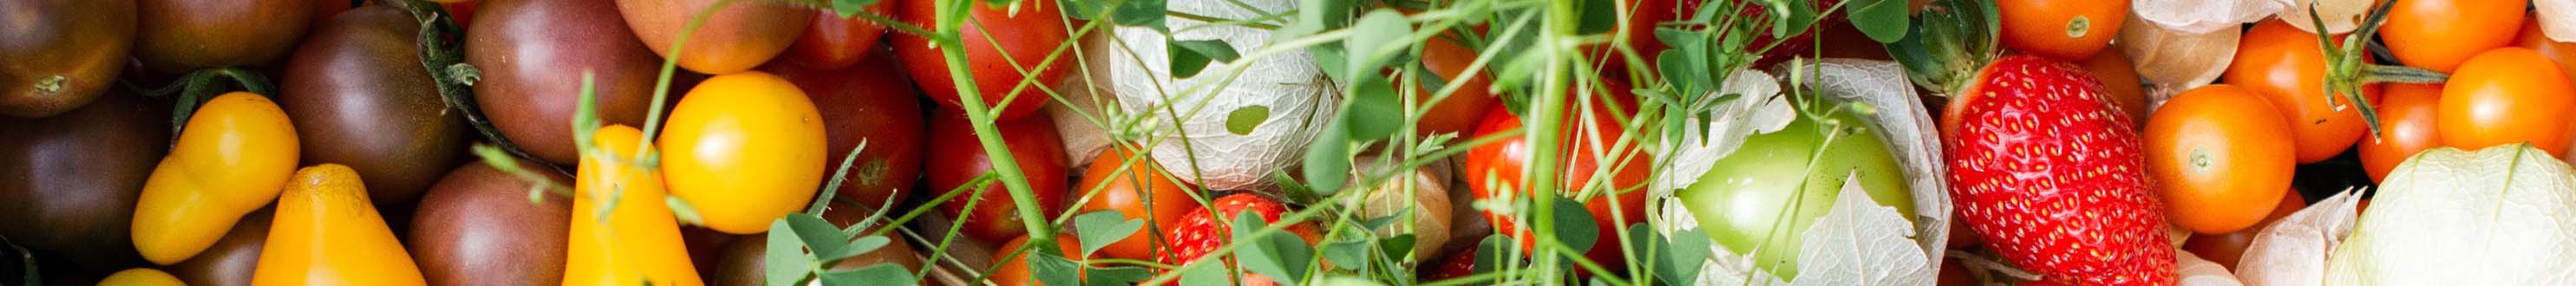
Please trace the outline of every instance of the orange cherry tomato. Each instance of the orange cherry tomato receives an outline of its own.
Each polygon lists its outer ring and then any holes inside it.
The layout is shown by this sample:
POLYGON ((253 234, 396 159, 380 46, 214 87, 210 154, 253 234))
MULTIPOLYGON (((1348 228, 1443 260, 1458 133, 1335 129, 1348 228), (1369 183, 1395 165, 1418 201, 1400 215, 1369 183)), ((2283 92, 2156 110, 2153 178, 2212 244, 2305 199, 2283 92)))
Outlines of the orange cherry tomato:
MULTIPOLYGON (((1177 223, 1192 210, 1200 208, 1200 203, 1190 196, 1191 189, 1177 182, 1154 160, 1131 151, 1132 146, 1109 148, 1100 153, 1083 175, 1079 189, 1075 189, 1076 194, 1089 194, 1077 212, 1112 211, 1120 213, 1127 218, 1143 220, 1146 230, 1161 229, 1165 225, 1177 223)), ((1169 247, 1157 235, 1145 230, 1101 248, 1098 254, 1103 257, 1145 260, 1155 259, 1158 252, 1169 247)))
POLYGON ((2138 75, 2134 64, 2123 52, 2097 53, 2079 62, 2082 68, 2093 76, 2105 86, 2104 92, 2118 108, 2128 114, 2133 126, 2143 128, 2148 120, 2147 101, 2142 83, 2142 78, 2138 75))
POLYGON ((2149 173, 2157 183, 2155 187, 2168 206, 2167 215, 2177 224, 2196 233, 2225 233, 2238 231, 2260 222, 2289 185, 2296 166, 2285 120, 2258 93, 2235 86, 2220 84, 2193 89, 2177 96, 2158 109, 2147 125, 2144 139, 2149 173))
MULTIPOLYGON (((1007 286, 1044 285, 1041 281, 1035 280, 1025 259, 1042 250, 1036 249, 1018 250, 1025 247, 1029 239, 1026 235, 1005 242, 1001 248, 996 248, 992 259, 994 270, 987 278, 995 285, 1007 286)), ((1083 263, 1087 260, 1079 254, 1082 250, 1077 237, 1073 235, 1059 235, 1055 241, 1068 259, 1078 263, 1083 263)))
POLYGON ((2402 161, 2423 150, 2441 146, 2443 142, 2437 130, 2436 115, 2444 86, 2437 84, 2391 84, 2386 86, 2380 103, 2375 105, 2381 126, 2380 138, 2363 138, 2357 147, 2364 169, 2374 182, 2379 182, 2402 161))
POLYGON ((2566 117, 2576 113, 2576 90, 2556 64, 2534 50, 2515 47, 2507 47, 2479 54, 2461 65, 2444 86, 2437 113, 2438 130, 2445 146, 2471 150, 2503 144, 2528 142, 2554 156, 2564 158, 2571 142, 2576 142, 2575 122, 2568 121, 2566 117))
POLYGON ((2077 60, 2087 58, 2102 50, 2115 38, 2129 13, 2130 0, 1996 0, 1996 13, 2001 19, 2000 36, 2004 45, 2015 50, 2062 60, 2077 60))
MULTIPOLYGON (((2263 94, 2287 118, 2297 146, 2297 162, 2304 163, 2323 161, 2340 153, 2368 133, 2368 127, 2353 104, 2340 98, 2329 106, 2323 85, 2327 66, 2315 34, 2307 33, 2279 20, 2265 21, 2244 33, 2234 60, 2223 74, 2222 83, 2240 86, 2263 94)), ((2376 102, 2379 86, 2366 84, 2362 89, 2364 97, 2376 102)))
POLYGON ((661 164, 669 194, 693 205, 708 228, 734 234, 764 233, 772 221, 807 207, 826 175, 826 132, 821 114, 800 88, 783 79, 758 70, 714 76, 697 85, 674 106, 656 143, 662 147, 661 164))
MULTIPOLYGON (((2532 49, 2557 62, 2562 71, 2576 70, 2576 43, 2562 42, 2551 39, 2544 35, 2535 14, 2526 18, 2520 32, 2516 37, 2514 46, 2532 49)), ((2568 73, 2571 81, 2576 81, 2576 73, 2568 73)))
POLYGON ((2435 1, 2414 0, 2410 1, 2391 1, 2387 18, 2380 30, 2380 37, 2394 56, 2407 65, 2443 72, 2452 72, 2466 60, 2485 51, 2510 44, 2525 17, 2525 10, 2530 1, 2518 0, 2451 0, 2435 1))

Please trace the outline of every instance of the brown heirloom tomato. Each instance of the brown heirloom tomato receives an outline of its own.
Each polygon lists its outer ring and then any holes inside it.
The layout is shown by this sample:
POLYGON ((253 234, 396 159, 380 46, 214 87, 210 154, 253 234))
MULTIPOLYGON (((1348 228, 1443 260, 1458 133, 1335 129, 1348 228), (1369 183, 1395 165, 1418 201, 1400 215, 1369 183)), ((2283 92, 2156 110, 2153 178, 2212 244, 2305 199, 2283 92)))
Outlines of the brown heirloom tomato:
POLYGON ((9 133, 0 137, 0 219, 0 235, 37 253, 69 260, 77 267, 46 267, 50 269, 87 268, 93 270, 108 270, 138 264, 142 261, 130 241, 130 220, 145 180, 167 150, 170 139, 167 103, 121 92, 111 92, 95 102, 54 117, 39 119, 0 118, 0 129, 9 133))
POLYGON ((571 166, 578 154, 574 146, 572 122, 584 73, 594 74, 599 116, 604 124, 642 126, 660 61, 632 36, 610 0, 486 0, 476 13, 485 23, 471 27, 466 34, 465 61, 481 70, 484 78, 474 86, 476 100, 485 114, 507 139, 538 158, 558 165, 571 166))
POLYGON ((20 117, 47 117, 72 110, 97 98, 112 86, 116 75, 125 68, 135 31, 135 4, 130 0, 38 0, 0 2, 0 11, 7 11, 9 19, 0 22, 0 60, 0 81, 0 115, 20 117))
MULTIPOLYGON (((572 198, 549 191, 541 202, 529 202, 530 182, 503 172, 483 161, 464 165, 448 173, 421 197, 405 240, 428 282, 439 285, 542 285, 562 282, 572 198)), ((570 178, 560 173, 534 169, 558 186, 570 186, 570 178)))
MULTIPOLYGON (((940 203, 939 210, 951 218, 966 221, 963 231, 967 236, 989 242, 1006 240, 1026 234, 1017 210, 1017 203, 1003 184, 996 180, 981 187, 986 188, 980 196, 973 195, 974 187, 958 189, 978 176, 995 171, 991 162, 993 154, 986 153, 966 117, 955 111, 943 111, 933 115, 931 129, 949 131, 932 133, 929 139, 929 158, 939 158, 927 162, 924 172, 932 196, 952 190, 968 192, 940 203), (965 212, 973 200, 972 212, 965 212)), ((1041 212, 1050 218, 1063 212, 1068 169, 1060 137, 1049 117, 1031 117, 1012 120, 1002 120, 995 123, 1000 135, 1031 187, 1036 201, 1030 202, 1042 208, 1041 212)))
POLYGON ((348 165, 359 172, 375 202, 381 205, 402 205, 418 197, 438 176, 459 163, 467 147, 469 129, 460 113, 449 110, 420 61, 417 41, 418 25, 410 14, 392 7, 379 5, 359 8, 340 14, 316 29, 288 62, 280 80, 282 106, 304 142, 302 160, 305 165, 328 163, 348 165))
POLYGON ((264 66, 284 57, 305 33, 317 8, 312 0, 136 0, 138 14, 134 54, 146 66, 162 72, 178 73, 197 69, 230 66, 264 66))
POLYGON ((866 60, 850 67, 833 70, 821 70, 798 64, 773 64, 762 68, 788 80, 804 90, 821 113, 826 130, 826 173, 837 171, 844 158, 864 140, 867 145, 838 189, 839 196, 873 208, 890 200, 901 201, 910 193, 922 170, 924 137, 923 109, 916 92, 895 65, 891 52, 881 47, 875 47, 876 52, 869 53, 866 60))
MULTIPOLYGON (((723 74, 749 70, 766 62, 780 54, 806 30, 813 13, 781 1, 731 1, 728 6, 720 8, 690 35, 677 58, 678 65, 692 71, 708 74, 723 74)), ((617 0, 617 4, 633 35, 640 39, 658 55, 670 55, 687 23, 711 6, 723 1, 715 0, 617 0)))
MULTIPOLYGON (((970 75, 983 102, 989 107, 1000 107, 998 119, 1017 119, 1036 114, 1051 96, 1039 88, 1052 86, 1065 80, 1074 68, 1070 55, 1061 56, 1051 65, 1038 65, 1061 44, 1068 43, 1070 38, 1065 22, 1054 1, 1029 1, 1018 3, 1017 10, 978 1, 969 10, 960 35, 970 75), (1022 86, 1022 82, 1032 78, 1031 86, 1022 86), (1021 89, 1014 96, 1013 89, 1021 89)), ((942 52, 929 38, 910 34, 897 34, 891 41, 905 68, 926 95, 952 110, 963 110, 962 98, 942 52)), ((941 1, 922 0, 901 2, 895 9, 899 19, 920 27, 934 27, 935 8, 941 1)))

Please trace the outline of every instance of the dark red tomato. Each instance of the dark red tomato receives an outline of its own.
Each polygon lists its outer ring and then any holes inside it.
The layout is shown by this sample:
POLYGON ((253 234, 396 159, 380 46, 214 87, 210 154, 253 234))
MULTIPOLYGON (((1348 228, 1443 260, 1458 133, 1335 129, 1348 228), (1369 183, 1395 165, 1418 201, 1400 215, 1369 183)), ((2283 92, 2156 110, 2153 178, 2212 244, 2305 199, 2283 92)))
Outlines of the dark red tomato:
MULTIPOLYGON (((888 28, 856 15, 845 18, 827 9, 816 11, 812 22, 797 40, 789 46, 787 55, 789 60, 810 68, 827 70, 844 68, 860 62, 871 54, 880 52, 878 48, 888 28)), ((882 0, 863 9, 858 13, 886 16, 890 16, 895 0, 882 0)))
MULTIPOLYGON (((1074 67, 1068 54, 1048 65, 1039 66, 1059 44, 1070 43, 1065 21, 1053 1, 1023 1, 1015 12, 1007 7, 978 2, 971 8, 960 34, 969 71, 983 102, 988 106, 1000 106, 1000 119, 1017 119, 1036 114, 1051 98, 1038 87, 1051 87, 1064 81, 1074 67), (1020 85, 1032 77, 1031 86, 1020 85), (1021 73, 1023 69, 1033 71, 1027 74, 1021 73)), ((909 34, 896 34, 891 41, 905 68, 925 94, 951 109, 963 110, 962 98, 942 53, 928 38, 909 34)), ((897 19, 923 27, 934 27, 935 6, 943 1, 904 1, 895 7, 897 19)))
MULTIPOLYGON (((1651 158, 1633 143, 1626 143, 1628 156, 1619 156, 1611 150, 1625 132, 1613 115, 1635 109, 1628 87, 1612 81, 1603 89, 1614 95, 1607 98, 1595 98, 1588 119, 1577 110, 1567 110, 1558 151, 1560 184, 1538 189, 1553 190, 1555 196, 1575 196, 1586 184, 1605 179, 1602 186, 1622 192, 1614 195, 1600 194, 1584 202, 1599 227, 1599 234, 1612 234, 1624 225, 1614 222, 1614 212, 1630 224, 1643 222, 1644 186, 1647 181, 1651 158), (1602 172, 1609 167, 1607 179, 1595 174, 1602 172), (1605 154, 1607 158, 1595 158, 1594 154, 1605 154), (1589 120, 1594 124, 1582 124, 1580 120, 1589 120)), ((1535 148, 1523 137, 1515 137, 1472 148, 1467 154, 1464 174, 1476 200, 1483 201, 1500 196, 1504 186, 1520 186, 1515 197, 1533 196, 1523 176, 1535 148)), ((1482 137, 1523 128, 1523 119, 1498 106, 1486 116, 1477 133, 1482 137)), ((1602 239, 1586 253, 1589 258, 1609 268, 1618 268, 1624 264, 1617 239, 1602 239)), ((1485 215, 1499 233, 1513 236, 1528 235, 1508 215, 1487 211, 1485 215)), ((1524 250, 1534 247, 1534 243, 1523 243, 1524 250)))
POLYGON ((805 30, 814 13, 783 1, 656 0, 617 0, 617 5, 635 37, 640 39, 658 55, 670 55, 688 23, 713 5, 723 2, 730 5, 719 8, 691 33, 685 47, 678 52, 677 64, 691 71, 707 74, 724 74, 749 70, 767 62, 781 53, 805 30))
MULTIPOLYGON (((660 59, 632 36, 613 3, 607 0, 486 0, 476 13, 487 23, 467 29, 465 49, 466 62, 480 69, 484 76, 474 87, 476 99, 485 114, 507 139, 538 158, 559 165, 573 164, 577 154, 571 134, 571 119, 575 111, 584 72, 595 74, 598 110, 604 124, 642 126, 660 59)), ((673 91, 687 91, 675 85, 673 91)))
POLYGON ((0 60, 0 78, 0 115, 31 118, 51 116, 67 112, 95 100, 112 85, 116 77, 125 67, 136 29, 135 5, 129 1, 74 0, 0 1, 0 11, 7 11, 9 19, 0 21, 0 60))
MULTIPOLYGON (((1460 76, 1468 72, 1467 68, 1478 55, 1478 51, 1462 46, 1443 37, 1437 37, 1425 43, 1422 60, 1423 67, 1435 73, 1449 85, 1462 85, 1453 93, 1430 104, 1429 108, 1416 124, 1416 133, 1425 136, 1447 133, 1467 136, 1485 111, 1493 105, 1495 98, 1489 91, 1491 80, 1491 72, 1479 71, 1475 77, 1461 80, 1460 76)), ((1416 101, 1433 101, 1436 90, 1426 89, 1417 94, 1416 101)))
MULTIPOLYGON (((404 241, 428 282, 439 285, 536 285, 561 283, 566 260, 566 247, 571 215, 571 197, 550 194, 540 203, 529 202, 530 182, 503 172, 483 162, 476 162, 459 167, 445 175, 421 198, 404 241)), ((569 186, 571 178, 555 172, 537 171, 559 185, 569 186)))
POLYGON ((393 7, 380 5, 357 8, 337 16, 316 29, 287 62, 281 77, 279 104, 296 126, 304 165, 331 163, 347 165, 357 171, 373 201, 379 205, 404 205, 416 198, 440 176, 460 163, 466 150, 470 129, 460 113, 449 110, 420 61, 417 42, 418 24, 410 14, 393 7))
POLYGON ((314 3, 314 12, 308 27, 319 27, 336 15, 356 7, 360 6, 362 1, 340 0, 312 0, 314 3))
MULTIPOLYGON (((1044 209, 1040 212, 1052 218, 1064 211, 1066 185, 1069 179, 1060 136, 1049 118, 1045 116, 996 121, 998 131, 1030 185, 1036 201, 1030 202, 1044 209)), ((932 115, 930 130, 948 130, 929 134, 929 158, 940 158, 926 162, 925 170, 930 196, 953 190, 973 193, 973 188, 958 190, 975 177, 993 171, 991 154, 986 153, 967 119, 960 112, 943 110, 932 115)), ((951 218, 966 221, 963 231, 967 236, 985 241, 1003 241, 1026 233, 1017 211, 1017 204, 1004 186, 997 180, 982 187, 984 191, 981 196, 961 195, 939 203, 939 210, 951 218), (972 212, 966 212, 971 203, 972 212)))
POLYGON ((850 150, 866 140, 867 145, 838 190, 838 196, 856 201, 866 206, 878 206, 890 200, 901 202, 921 172, 924 127, 922 107, 917 93, 895 66, 891 52, 879 51, 855 66, 834 70, 820 70, 793 64, 771 64, 762 69, 787 79, 805 92, 820 111, 827 131, 827 172, 836 171, 850 150))
POLYGON ((14 243, 39 252, 39 256, 57 256, 79 266, 103 272, 143 263, 130 238, 131 218, 145 180, 161 160, 171 142, 168 107, 165 102, 113 90, 96 101, 60 115, 39 119, 0 118, 0 151, 0 219, 0 234, 14 243))
POLYGON ((284 57, 305 33, 316 10, 314 0, 137 0, 137 36, 133 55, 148 67, 162 72, 177 73, 206 68, 232 66, 264 66, 284 57))

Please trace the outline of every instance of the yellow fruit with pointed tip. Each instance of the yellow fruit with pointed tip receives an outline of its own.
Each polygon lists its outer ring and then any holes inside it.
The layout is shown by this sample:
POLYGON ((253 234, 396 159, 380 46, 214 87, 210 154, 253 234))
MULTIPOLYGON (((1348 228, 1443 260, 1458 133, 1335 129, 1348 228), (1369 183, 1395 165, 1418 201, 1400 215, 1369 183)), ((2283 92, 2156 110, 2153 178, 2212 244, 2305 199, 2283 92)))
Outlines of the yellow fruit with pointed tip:
POLYGON ((354 169, 339 164, 323 164, 297 170, 279 198, 271 228, 252 278, 252 285, 426 285, 425 281, 417 266, 374 207, 362 182, 354 169))
POLYGON ((299 145, 295 130, 282 110, 269 98, 247 92, 234 92, 219 96, 205 103, 190 117, 169 156, 163 159, 148 178, 138 200, 131 227, 133 244, 145 259, 160 265, 168 265, 185 260, 212 246, 243 216, 268 204, 275 199, 298 163, 299 145))
POLYGON ((621 125, 612 125, 596 130, 593 141, 599 150, 584 152, 578 167, 568 249, 563 285, 629 286, 634 285, 702 285, 679 234, 678 223, 666 204, 662 177, 657 170, 635 165, 633 160, 642 137, 637 129, 621 125), (609 213, 600 213, 601 204, 614 204, 609 213))
POLYGON ((133 268, 113 273, 97 284, 101 286, 185 286, 184 282, 172 275, 162 271, 148 268, 133 268))

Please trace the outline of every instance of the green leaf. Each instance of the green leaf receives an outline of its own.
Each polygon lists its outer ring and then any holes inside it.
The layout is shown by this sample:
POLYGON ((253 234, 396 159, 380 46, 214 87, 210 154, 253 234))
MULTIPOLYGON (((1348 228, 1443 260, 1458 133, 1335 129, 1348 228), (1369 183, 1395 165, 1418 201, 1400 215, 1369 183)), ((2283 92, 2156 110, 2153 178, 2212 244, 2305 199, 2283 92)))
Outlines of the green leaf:
POLYGON ((1873 40, 1883 43, 1895 42, 1904 38, 1909 28, 1910 7, 1908 1, 1902 0, 1856 0, 1845 4, 1851 7, 1846 13, 1847 19, 1859 30, 1873 40))
POLYGON ((1349 59, 1344 69, 1347 75, 1374 74, 1404 53, 1417 43, 1412 37, 1413 28, 1403 14, 1392 9, 1376 9, 1363 16, 1350 28, 1353 32, 1352 36, 1344 42, 1349 59))
POLYGON ((1808 1, 1794 1, 1772 0, 1762 2, 1772 13, 1775 20, 1770 33, 1776 38, 1786 39, 1805 32, 1820 21, 1820 15, 1808 1))
POLYGON ((1169 42, 1172 47, 1189 50, 1219 62, 1230 62, 1239 59, 1239 55, 1233 47, 1227 43, 1221 40, 1182 40, 1169 42))
POLYGON ((765 252, 765 269, 767 285, 793 285, 807 277, 813 259, 805 255, 802 243, 786 219, 773 221, 768 232, 765 252))
MULTIPOLYGON (((820 278, 825 285, 887 286, 917 285, 912 273, 900 265, 892 263, 881 263, 856 269, 826 271, 820 278)), ((774 285, 788 285, 786 284, 770 284, 774 285)))
POLYGON ((1352 164, 1350 161, 1348 132, 1344 125, 1348 123, 1345 118, 1343 122, 1330 124, 1318 136, 1306 152, 1303 164, 1303 172, 1312 193, 1327 195, 1338 192, 1347 178, 1352 164))
POLYGON ((1589 249, 1596 243, 1599 236, 1598 224, 1582 203, 1569 198, 1558 196, 1553 201, 1554 223, 1556 239, 1562 244, 1570 249, 1583 250, 1589 249))
POLYGON ((1340 114, 1352 140, 1370 141, 1388 138, 1398 131, 1405 123, 1403 104, 1393 84, 1387 77, 1368 74, 1352 85, 1352 93, 1344 111, 1340 114))
POLYGON ((1501 266, 1502 253, 1508 247, 1514 247, 1509 238, 1499 234, 1492 234, 1481 240, 1476 247, 1476 257, 1472 273, 1485 273, 1494 271, 1501 266))
POLYGON ((1142 267, 1127 266, 1125 267, 1097 267, 1087 270, 1084 275, 1086 285, 1132 285, 1151 278, 1153 274, 1142 267))
POLYGON ((1047 247, 1035 247, 1028 250, 1024 255, 1024 260, 1033 277, 1037 278, 1042 283, 1048 285, 1080 285, 1080 275, 1081 265, 1054 253, 1047 247))
MULTIPOLYGON (((842 248, 842 251, 852 256, 868 253, 888 245, 892 242, 889 237, 878 235, 872 235, 857 238, 849 242, 847 246, 842 248)), ((836 261, 847 257, 835 257, 828 259, 836 261)))
POLYGON ((1233 236, 1237 242, 1248 242, 1254 244, 1247 246, 1238 246, 1236 253, 1237 260, 1243 268, 1286 282, 1304 281, 1306 265, 1312 258, 1311 250, 1300 238, 1280 232, 1274 232, 1264 235, 1255 235, 1258 230, 1266 227, 1267 223, 1257 212, 1239 212, 1232 224, 1233 236))
MULTIPOLYGON (((1401 234, 1394 236, 1378 240, 1377 243, 1381 255, 1385 257, 1396 258, 1402 258, 1412 251, 1414 247, 1417 243, 1416 234, 1401 234)), ((1427 259, 1430 253, 1420 253, 1427 259)))
POLYGON ((1159 31, 1167 31, 1165 12, 1167 8, 1167 2, 1163 0, 1124 0, 1117 8, 1112 15, 1112 22, 1121 25, 1130 26, 1149 27, 1159 31))
POLYGON ((1221 267, 1222 263, 1202 263, 1182 266, 1182 274, 1179 285, 1188 286, 1213 286, 1232 285, 1231 279, 1225 269, 1221 267))
POLYGON ((1661 260, 1656 262, 1654 269, 1659 278, 1674 281, 1694 281, 1704 265, 1703 261, 1710 256, 1709 248, 1710 240, 1705 232, 1696 228, 1686 229, 1675 233, 1668 237, 1651 234, 1650 228, 1643 224, 1638 224, 1631 227, 1631 234, 1641 237, 1654 237, 1656 248, 1662 251, 1661 260), (1642 233, 1649 235, 1635 235, 1642 233))
POLYGON ((1616 5, 1618 1, 1604 0, 1585 0, 1577 3, 1580 7, 1581 17, 1577 27, 1576 34, 1599 34, 1613 32, 1621 23, 1617 18, 1620 11, 1616 5))
POLYGON ((816 215, 801 213, 792 213, 783 219, 791 229, 807 248, 811 250, 816 259, 822 261, 835 261, 860 254, 851 247, 850 237, 835 226, 816 215))
POLYGON ((1142 220, 1125 218, 1123 214, 1115 211, 1103 210, 1083 214, 1074 218, 1074 224, 1081 242, 1083 255, 1087 256, 1108 245, 1120 241, 1137 233, 1145 225, 1142 220))
POLYGON ((1170 59, 1169 63, 1173 76, 1180 78, 1189 78, 1196 75, 1215 62, 1230 62, 1240 57, 1231 46, 1220 40, 1191 40, 1189 41, 1171 41, 1167 43, 1166 51, 1170 59))
POLYGON ((1322 254, 1326 261, 1337 269, 1355 270, 1366 262, 1370 249, 1368 240, 1352 240, 1332 242, 1321 250, 1322 254))
POLYGON ((1229 132, 1238 135, 1250 135, 1263 123, 1270 117, 1270 111, 1268 106, 1260 105, 1248 105, 1229 112, 1226 125, 1229 132))
POLYGON ((876 4, 880 0, 832 0, 830 4, 830 8, 837 16, 845 18, 852 17, 860 12, 860 10, 870 5, 876 4))

